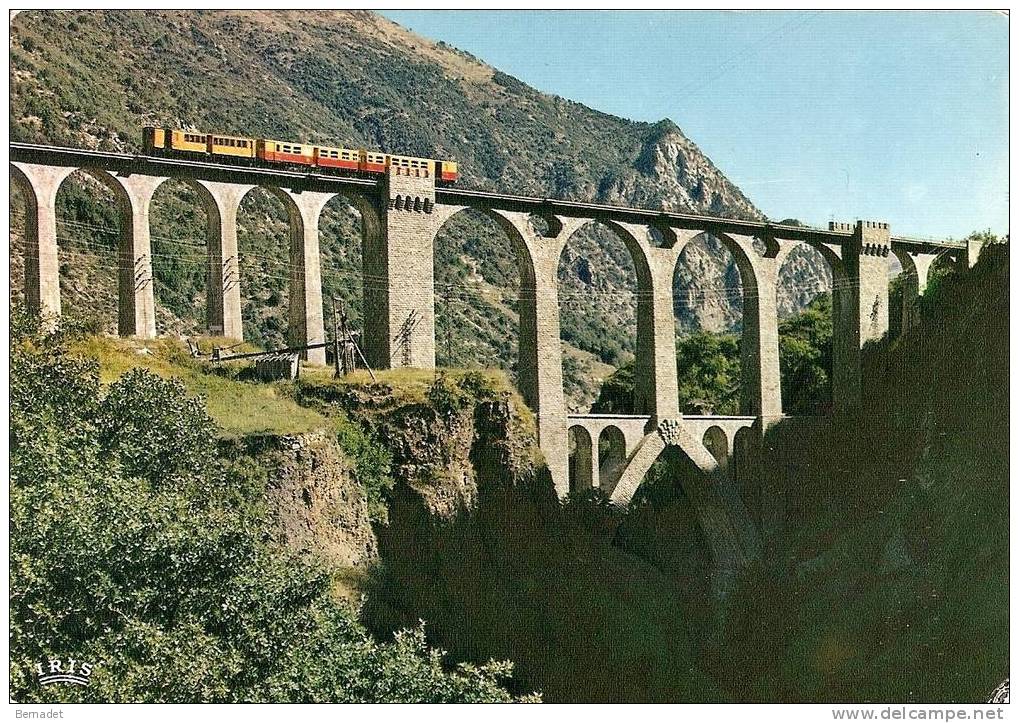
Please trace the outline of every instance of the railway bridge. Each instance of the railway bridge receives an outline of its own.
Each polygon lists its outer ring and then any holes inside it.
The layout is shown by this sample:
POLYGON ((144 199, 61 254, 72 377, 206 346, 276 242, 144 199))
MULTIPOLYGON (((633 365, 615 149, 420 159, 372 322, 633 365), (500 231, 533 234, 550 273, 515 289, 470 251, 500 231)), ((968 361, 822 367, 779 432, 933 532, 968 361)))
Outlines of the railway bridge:
MULTIPOLYGON (((790 251, 802 243, 820 251, 833 275, 833 403, 837 409, 857 406, 868 391, 861 374, 861 347, 889 332, 889 259, 896 256, 904 270, 903 327, 914 322, 916 300, 938 255, 971 264, 980 250, 971 244, 894 237, 885 222, 832 223, 823 229, 440 187, 432 179, 391 173, 379 180, 24 144, 10 145, 12 176, 26 198, 25 296, 29 309, 50 318, 60 314, 55 201, 59 185, 74 171, 82 168, 114 190, 122 216, 119 250, 119 333, 144 339, 156 336, 148 214, 154 191, 169 178, 186 179, 201 195, 209 221, 207 251, 207 323, 210 334, 242 339, 241 300, 236 221, 241 198, 256 185, 267 188, 283 200, 290 216, 289 341, 296 346, 325 341, 318 231, 319 215, 328 201, 339 193, 350 201, 362 216, 363 274, 374 282, 364 284, 365 354, 375 368, 435 366, 434 240, 444 222, 466 209, 478 209, 499 224, 515 249, 521 281, 519 312, 519 388, 538 420, 539 441, 559 494, 570 492, 568 435, 571 427, 578 442, 573 479, 576 487, 602 486, 616 503, 629 501, 650 466, 668 445, 679 447, 704 474, 704 487, 692 495, 707 529, 716 527, 731 555, 741 556, 754 544, 732 528, 722 511, 739 504, 725 467, 739 435, 759 435, 782 416, 777 303, 778 272, 790 251), (580 228, 595 221, 610 227, 624 242, 637 271, 637 321, 635 417, 568 416, 563 389, 557 269, 565 243, 580 228), (678 399, 672 275, 684 247, 705 233, 718 239, 735 257, 743 288, 741 417, 694 417, 682 415, 678 399), (598 440, 608 430, 622 438, 624 454, 606 467, 597 460, 598 440)), ((324 363, 324 348, 306 352, 309 362, 324 363)))

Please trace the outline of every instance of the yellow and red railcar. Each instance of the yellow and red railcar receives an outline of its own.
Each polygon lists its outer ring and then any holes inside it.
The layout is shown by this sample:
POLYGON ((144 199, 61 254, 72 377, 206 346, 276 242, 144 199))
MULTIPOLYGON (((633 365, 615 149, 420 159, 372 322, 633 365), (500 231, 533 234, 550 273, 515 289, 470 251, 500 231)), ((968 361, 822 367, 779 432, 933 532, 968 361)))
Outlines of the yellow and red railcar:
POLYGON ((446 161, 436 161, 440 169, 437 180, 444 182, 454 182, 458 180, 458 167, 456 163, 448 160, 446 161))
POLYGON ((290 142, 286 142, 264 139, 257 139, 257 156, 260 160, 270 163, 280 163, 313 166, 315 161, 314 146, 290 142))
POLYGON ((358 171, 360 167, 360 163, 361 151, 352 149, 315 146, 314 150, 315 154, 314 166, 325 168, 336 168, 351 171, 358 171))
POLYGON ((366 173, 371 173, 378 174, 385 173, 388 167, 388 158, 387 154, 371 151, 363 151, 361 157, 359 170, 366 173))

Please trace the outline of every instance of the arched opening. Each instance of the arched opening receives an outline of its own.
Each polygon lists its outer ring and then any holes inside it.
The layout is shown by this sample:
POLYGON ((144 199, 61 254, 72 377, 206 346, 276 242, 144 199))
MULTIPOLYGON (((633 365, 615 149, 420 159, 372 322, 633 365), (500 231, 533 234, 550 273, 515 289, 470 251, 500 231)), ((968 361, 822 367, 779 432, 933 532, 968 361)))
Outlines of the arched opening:
POLYGON ((598 445, 599 473, 599 485, 607 494, 611 493, 625 468, 626 456, 626 443, 624 433, 617 427, 611 425, 604 428, 599 436, 598 445))
POLYGON ((529 273, 522 265, 524 251, 493 218, 475 209, 464 209, 445 221, 435 237, 434 249, 436 364, 443 367, 504 369, 516 382, 519 368, 519 301, 522 278, 529 273))
POLYGON ((729 448, 727 435, 721 427, 715 425, 708 428, 705 432, 702 440, 705 447, 714 458, 721 468, 727 468, 729 461, 729 448))
POLYGON ((83 321, 99 332, 118 333, 118 293, 119 247, 122 223, 121 211, 117 196, 108 183, 101 180, 100 172, 75 170, 59 186, 55 199, 56 230, 60 271, 61 312, 63 316, 83 321))
MULTIPOLYGON (((942 252, 932 260, 927 271, 926 283, 920 291, 920 299, 929 299, 936 293, 939 286, 945 278, 965 267, 965 261, 960 262, 949 253, 942 252)), ((921 306, 926 302, 921 301, 921 306)))
POLYGON ((569 453, 569 488, 571 492, 579 492, 594 487, 593 472, 593 464, 592 441, 591 436, 587 429, 581 425, 575 425, 570 427, 568 431, 569 453))
POLYGON ((9 252, 10 274, 10 304, 25 306, 25 277, 24 256, 26 240, 26 225, 31 209, 29 205, 28 190, 22 191, 22 181, 15 173, 11 173, 9 208, 9 252))
POLYGON ((567 241, 558 263, 560 330, 562 348, 564 392, 568 410, 575 412, 595 411, 622 414, 635 414, 636 401, 633 368, 637 344, 636 326, 638 294, 637 269, 633 254, 620 234, 605 224, 594 222, 579 229, 567 241), (611 378, 613 382, 602 385, 611 378))
POLYGON ((205 334, 205 311, 208 269, 207 244, 209 221, 199 192, 187 182, 171 178, 157 187, 151 201, 149 214, 150 240, 156 309, 157 335, 190 336, 205 334))
POLYGON ((674 306, 677 340, 677 375, 680 410, 685 414, 700 415, 732 415, 741 413, 742 362, 740 353, 742 332, 744 284, 734 255, 719 239, 705 233, 692 238, 681 251, 673 276, 674 306))
MULTIPOLYGON (((323 308, 327 340, 333 340, 333 318, 334 310, 338 334, 342 338, 343 328, 364 351, 364 286, 368 284, 379 286, 381 279, 365 277, 363 267, 363 220, 360 212, 351 200, 341 195, 331 198, 322 210, 319 219, 320 262, 323 292, 323 308)), ((356 363, 359 368, 363 363, 357 358, 356 363)))
POLYGON ((806 244, 797 244, 788 254, 779 271, 778 303, 779 315, 779 345, 783 414, 802 416, 829 414, 832 408, 833 349, 832 270, 824 256, 816 249, 806 244))
POLYGON ((263 348, 285 348, 288 343, 288 314, 290 271, 290 226, 289 211, 283 201, 267 189, 255 188, 244 195, 238 210, 237 223, 238 256, 241 288, 244 340, 263 348))

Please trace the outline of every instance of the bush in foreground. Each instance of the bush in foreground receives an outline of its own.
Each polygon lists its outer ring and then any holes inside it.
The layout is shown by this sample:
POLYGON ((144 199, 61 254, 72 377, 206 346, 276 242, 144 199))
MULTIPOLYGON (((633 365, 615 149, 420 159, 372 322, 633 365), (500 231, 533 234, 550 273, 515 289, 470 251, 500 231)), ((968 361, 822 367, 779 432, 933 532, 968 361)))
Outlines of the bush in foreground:
POLYGON ((399 633, 391 643, 373 640, 349 610, 330 596, 331 571, 276 544, 264 513, 261 490, 227 473, 213 451, 214 426, 200 401, 187 397, 181 385, 138 370, 129 373, 103 391, 95 362, 67 353, 62 334, 44 335, 24 316, 12 321, 11 364, 11 614, 10 697, 18 702, 227 701, 394 701, 481 702, 513 700, 503 685, 513 672, 511 663, 445 667, 441 651, 427 647, 422 628, 399 633), (35 665, 51 658, 92 663, 93 669, 88 687, 38 684, 35 665))

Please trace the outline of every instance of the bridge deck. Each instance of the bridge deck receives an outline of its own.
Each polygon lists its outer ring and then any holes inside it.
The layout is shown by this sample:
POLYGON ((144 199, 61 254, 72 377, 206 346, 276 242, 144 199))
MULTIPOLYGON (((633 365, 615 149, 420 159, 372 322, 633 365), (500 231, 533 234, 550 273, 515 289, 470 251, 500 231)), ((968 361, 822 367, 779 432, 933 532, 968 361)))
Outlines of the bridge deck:
MULTIPOLYGON (((25 143, 10 143, 10 156, 12 161, 79 167, 99 166, 110 171, 158 176, 175 176, 257 185, 268 184, 303 190, 373 194, 381 189, 381 180, 320 174, 261 167, 252 167, 195 160, 157 157, 25 143)), ((756 236, 767 234, 787 240, 841 245, 853 237, 850 233, 799 226, 776 224, 765 221, 743 220, 642 208, 533 197, 459 188, 436 188, 436 201, 442 204, 618 221, 693 230, 756 236)), ((892 244, 908 251, 934 253, 941 250, 966 248, 964 242, 936 241, 906 237, 892 237, 892 244)))

